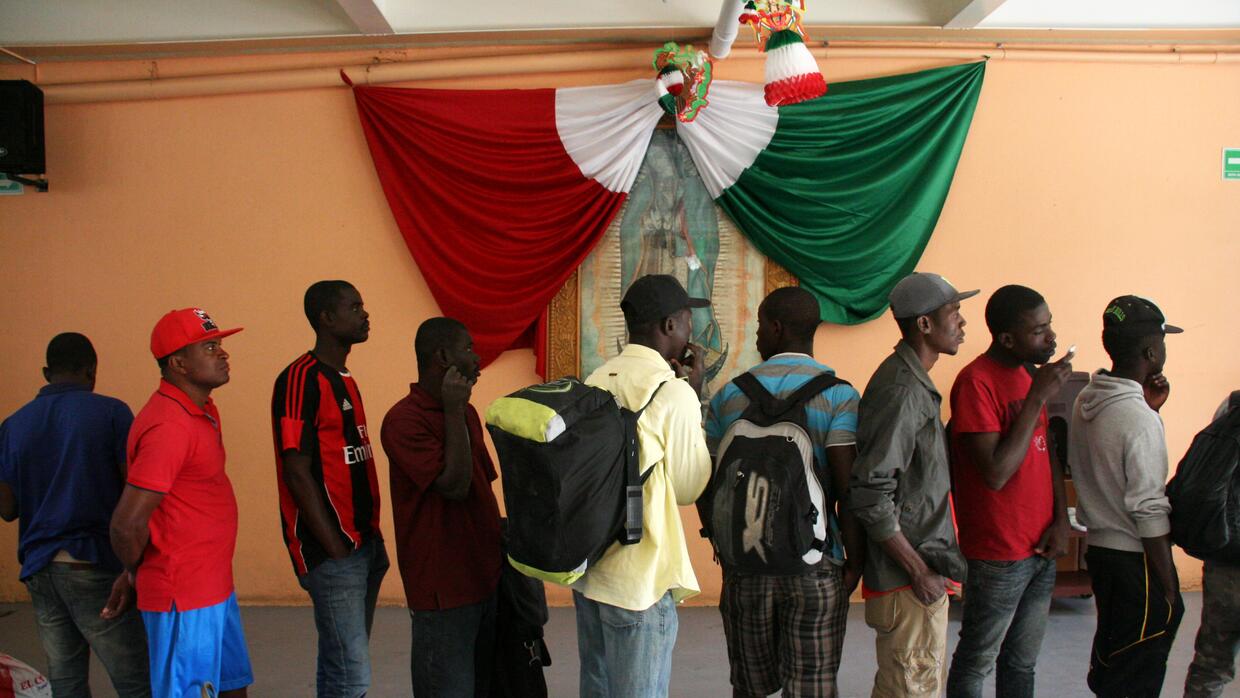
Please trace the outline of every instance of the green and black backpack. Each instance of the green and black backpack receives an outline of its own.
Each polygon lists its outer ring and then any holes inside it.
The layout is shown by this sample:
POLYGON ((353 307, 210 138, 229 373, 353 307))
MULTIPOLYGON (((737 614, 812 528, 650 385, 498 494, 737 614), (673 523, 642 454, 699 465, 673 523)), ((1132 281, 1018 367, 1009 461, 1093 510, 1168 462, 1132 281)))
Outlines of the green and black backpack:
POLYGON ((508 557, 513 566, 529 576, 564 585, 575 583, 612 543, 633 544, 642 540, 642 487, 650 471, 641 474, 636 422, 662 385, 656 387, 641 410, 633 411, 621 407, 610 391, 586 385, 574 378, 567 378, 528 387, 493 402, 486 411, 486 422, 499 457, 508 522, 509 544, 508 557))

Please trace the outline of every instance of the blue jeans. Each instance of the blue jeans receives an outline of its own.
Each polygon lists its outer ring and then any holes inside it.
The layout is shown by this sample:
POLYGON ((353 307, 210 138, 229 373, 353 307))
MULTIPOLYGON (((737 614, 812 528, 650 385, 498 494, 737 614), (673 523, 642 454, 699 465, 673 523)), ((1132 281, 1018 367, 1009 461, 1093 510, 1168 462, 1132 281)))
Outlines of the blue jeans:
POLYGON ((633 611, 588 599, 574 590, 580 665, 579 698, 663 698, 667 696, 670 680, 673 650, 678 628, 678 619, 675 603, 670 592, 645 611, 633 611))
POLYGON ((314 606, 314 614, 318 635, 318 650, 316 683, 318 698, 358 698, 366 695, 370 684, 369 638, 380 584, 389 567, 389 561, 382 539, 370 539, 344 559, 327 559, 298 579, 301 586, 308 591, 314 606))
POLYGON ((1030 698, 1034 697, 1035 667, 1046 627, 1055 579, 1055 562, 1039 555, 1017 561, 968 560, 968 577, 964 587, 964 605, 960 636, 953 658, 947 682, 947 697, 952 698, 981 697, 983 681, 997 665, 996 698, 1030 698))
POLYGON ((51 563, 24 581, 31 595, 39 633, 48 661, 48 676, 53 694, 59 698, 89 697, 89 657, 92 649, 107 671, 117 695, 123 698, 151 696, 146 636, 141 618, 136 608, 131 608, 119 618, 104 621, 99 614, 108 601, 117 574, 97 569, 80 569, 61 563, 51 563))
POLYGON ((496 595, 492 594, 488 599, 479 603, 451 609, 421 611, 410 610, 411 624, 411 674, 413 697, 418 698, 469 698, 488 695, 495 648, 496 595))

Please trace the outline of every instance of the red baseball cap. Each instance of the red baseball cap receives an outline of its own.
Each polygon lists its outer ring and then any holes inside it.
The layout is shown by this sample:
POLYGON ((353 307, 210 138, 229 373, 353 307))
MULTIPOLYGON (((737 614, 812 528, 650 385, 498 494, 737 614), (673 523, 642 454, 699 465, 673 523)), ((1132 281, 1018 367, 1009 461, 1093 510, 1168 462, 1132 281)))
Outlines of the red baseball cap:
POLYGON ((191 344, 211 339, 219 339, 240 332, 243 328, 221 330, 208 314, 200 308, 187 308, 168 312, 156 324, 152 332, 150 347, 153 355, 159 360, 191 344))

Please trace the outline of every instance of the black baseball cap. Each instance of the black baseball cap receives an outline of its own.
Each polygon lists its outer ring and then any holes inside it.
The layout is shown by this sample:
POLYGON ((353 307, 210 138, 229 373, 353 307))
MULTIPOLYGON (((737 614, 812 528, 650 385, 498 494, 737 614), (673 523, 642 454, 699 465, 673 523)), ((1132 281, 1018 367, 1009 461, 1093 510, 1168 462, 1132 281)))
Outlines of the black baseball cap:
POLYGON ((708 299, 690 297, 679 281, 671 275, 659 274, 643 276, 632 283, 624 295, 620 305, 627 321, 631 324, 638 325, 668 317, 686 308, 700 308, 712 305, 708 299))
POLYGON ((1111 300, 1103 314, 1104 333, 1109 333, 1133 336, 1143 336, 1151 334, 1174 334, 1184 332, 1181 328, 1167 324, 1164 314, 1151 300, 1135 295, 1124 295, 1111 300))

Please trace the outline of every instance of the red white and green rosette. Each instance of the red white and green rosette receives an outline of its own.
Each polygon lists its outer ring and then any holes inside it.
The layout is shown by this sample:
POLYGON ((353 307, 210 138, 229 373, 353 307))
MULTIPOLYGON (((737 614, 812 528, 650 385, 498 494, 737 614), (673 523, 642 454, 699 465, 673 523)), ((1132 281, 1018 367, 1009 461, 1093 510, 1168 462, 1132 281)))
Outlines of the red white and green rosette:
POLYGON ((653 66, 658 71, 657 84, 660 104, 667 113, 675 116, 682 122, 692 122, 701 110, 709 104, 708 95, 713 76, 713 63, 707 53, 690 45, 681 46, 674 42, 667 42, 663 47, 655 51, 653 66))

